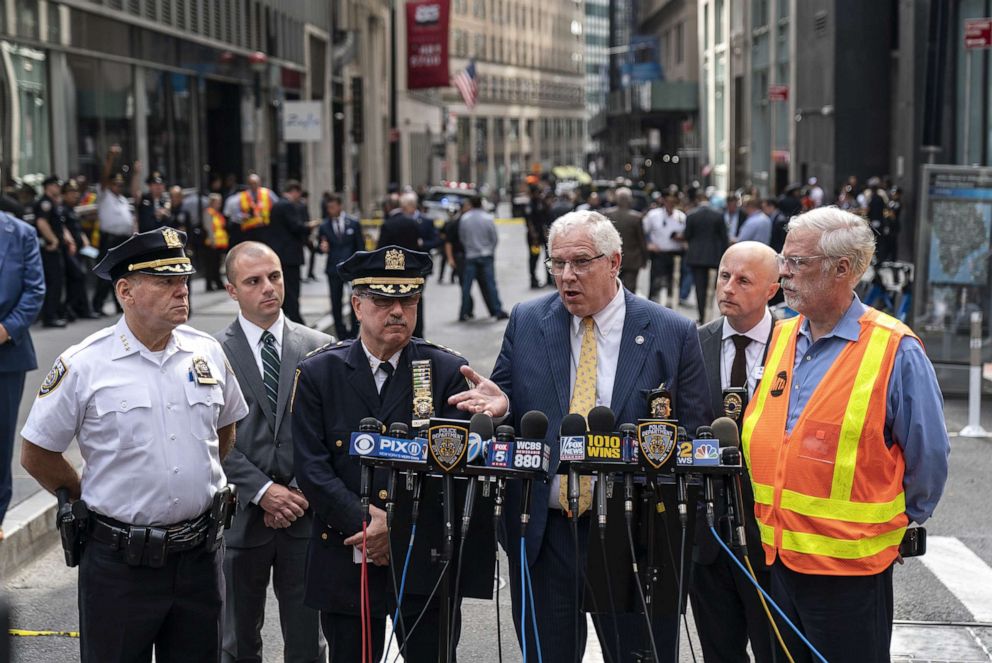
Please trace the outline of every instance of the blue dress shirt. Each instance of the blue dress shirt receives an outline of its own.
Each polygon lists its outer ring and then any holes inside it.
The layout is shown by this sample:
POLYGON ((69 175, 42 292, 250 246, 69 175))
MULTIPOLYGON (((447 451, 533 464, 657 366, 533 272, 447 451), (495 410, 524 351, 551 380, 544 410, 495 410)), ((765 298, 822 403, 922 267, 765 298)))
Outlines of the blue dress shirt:
MULTIPOLYGON (((933 367, 919 341, 905 336, 898 347, 888 389, 884 433, 886 445, 899 444, 903 451, 906 468, 903 482, 907 514, 911 521, 921 524, 931 516, 943 491, 948 469, 949 443, 943 411, 943 400, 933 367)), ((811 395, 848 342, 857 342, 860 330, 859 320, 867 308, 855 294, 852 302, 844 315, 830 332, 813 343, 808 320, 803 321, 797 338, 792 391, 790 396, 786 432, 791 432, 811 395)))

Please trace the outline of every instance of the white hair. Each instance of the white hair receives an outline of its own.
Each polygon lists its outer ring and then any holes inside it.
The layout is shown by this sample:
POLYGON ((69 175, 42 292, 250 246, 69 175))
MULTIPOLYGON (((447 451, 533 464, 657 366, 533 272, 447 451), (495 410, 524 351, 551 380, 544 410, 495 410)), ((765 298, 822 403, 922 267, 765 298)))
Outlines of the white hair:
POLYGON ((795 217, 788 223, 787 231, 808 230, 820 232, 819 247, 823 254, 833 260, 846 257, 850 260, 853 280, 858 281, 869 266, 875 251, 875 236, 867 221, 858 216, 834 206, 827 206, 814 209, 795 217))
POLYGON ((620 206, 628 206, 632 203, 633 195, 631 189, 626 187, 619 187, 615 193, 615 201, 620 206))
POLYGON ((419 201, 418 197, 416 193, 411 191, 401 193, 400 200, 400 206, 411 206, 415 208, 418 206, 419 201))
POLYGON ((578 230, 582 230, 588 233, 597 250, 608 256, 622 253, 622 240, 613 223, 608 218, 597 212, 590 210, 581 210, 568 213, 558 218, 551 226, 548 238, 548 249, 549 255, 553 247, 555 240, 558 236, 578 230))

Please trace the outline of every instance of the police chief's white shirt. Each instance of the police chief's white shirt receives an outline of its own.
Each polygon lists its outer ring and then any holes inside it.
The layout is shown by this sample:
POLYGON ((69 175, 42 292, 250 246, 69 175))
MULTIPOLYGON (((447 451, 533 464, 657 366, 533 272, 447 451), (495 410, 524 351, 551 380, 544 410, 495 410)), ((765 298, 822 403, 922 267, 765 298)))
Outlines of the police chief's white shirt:
POLYGON ((218 429, 241 420, 249 410, 220 344, 208 335, 184 325, 175 329, 163 352, 152 353, 135 337, 122 317, 115 326, 103 329, 64 352, 56 362, 64 367, 63 376, 50 388, 56 368, 45 381, 21 433, 26 440, 49 451, 64 453, 75 436, 85 463, 82 475, 82 498, 93 511, 132 525, 170 525, 198 516, 208 509, 213 494, 227 482, 219 456, 218 429), (198 383, 193 365, 193 357, 205 359, 216 385, 198 383))

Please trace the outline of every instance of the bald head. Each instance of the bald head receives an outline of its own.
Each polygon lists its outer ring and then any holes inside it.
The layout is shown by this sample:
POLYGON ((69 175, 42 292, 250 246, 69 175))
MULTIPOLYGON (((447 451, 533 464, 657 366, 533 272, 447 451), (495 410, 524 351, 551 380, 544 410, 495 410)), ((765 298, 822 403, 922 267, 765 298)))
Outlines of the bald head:
POLYGON ((732 327, 739 333, 745 333, 759 323, 764 316, 767 303, 778 290, 778 271, 775 251, 760 242, 746 241, 734 244, 724 253, 718 270, 717 293, 717 302, 721 313, 726 316, 732 327))
POLYGON ((270 258, 275 258, 278 263, 279 261, 277 254, 267 245, 259 242, 252 241, 240 242, 227 253, 225 261, 225 270, 228 283, 236 283, 237 279, 237 270, 241 262, 248 261, 253 261, 270 258))

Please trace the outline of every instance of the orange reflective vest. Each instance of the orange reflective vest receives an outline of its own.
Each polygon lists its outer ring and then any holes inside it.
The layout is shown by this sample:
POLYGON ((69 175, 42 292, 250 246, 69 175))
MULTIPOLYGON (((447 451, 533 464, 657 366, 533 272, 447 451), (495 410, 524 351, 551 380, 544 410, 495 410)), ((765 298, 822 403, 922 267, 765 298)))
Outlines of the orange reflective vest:
POLYGON ((269 225, 272 203, 269 188, 259 187, 257 200, 253 200, 250 190, 242 191, 240 195, 240 205, 243 216, 241 227, 246 231, 255 229, 269 225))
POLYGON ((208 208, 207 211, 212 221, 213 241, 213 248, 217 250, 226 250, 229 246, 229 237, 226 228, 226 220, 223 215, 213 208, 208 208))
POLYGON ((905 324, 870 307, 860 319, 861 330, 857 342, 848 344, 814 390, 790 434, 785 432, 795 363, 796 342, 802 316, 779 323, 773 332, 764 374, 747 409, 742 429, 742 445, 754 488, 755 511, 768 566, 778 557, 791 570, 814 575, 876 575, 894 562, 908 521, 903 486, 905 463, 900 445, 886 446, 884 436, 887 391, 898 345, 904 336, 917 338, 905 324))

